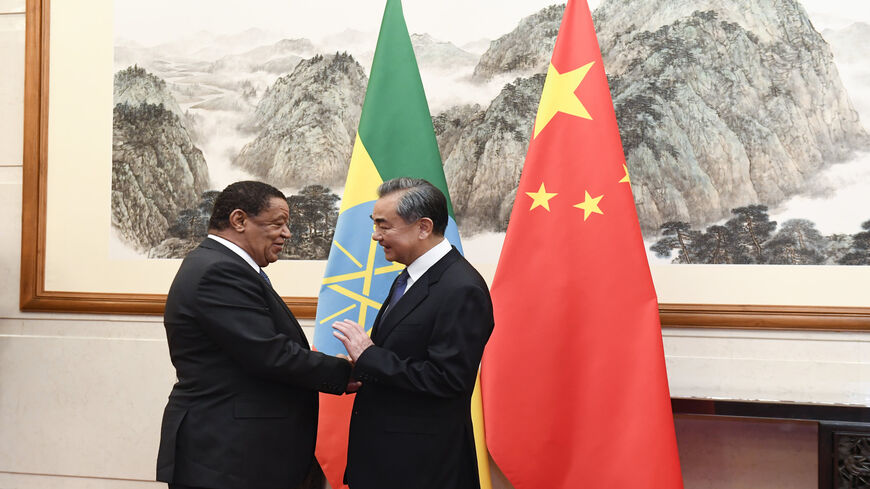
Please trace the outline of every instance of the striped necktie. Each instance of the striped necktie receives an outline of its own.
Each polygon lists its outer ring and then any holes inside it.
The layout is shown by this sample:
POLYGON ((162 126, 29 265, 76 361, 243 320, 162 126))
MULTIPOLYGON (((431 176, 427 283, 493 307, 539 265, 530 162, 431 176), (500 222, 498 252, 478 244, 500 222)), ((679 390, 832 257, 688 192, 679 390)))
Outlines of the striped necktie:
POLYGON ((393 309, 395 305, 403 295, 407 286, 407 283, 409 276, 406 268, 398 276, 392 293, 390 297, 389 303, 385 313, 387 313, 393 309))
POLYGON ((262 277, 270 287, 272 286, 271 282, 269 278, 263 269, 261 268, 259 272, 262 277))

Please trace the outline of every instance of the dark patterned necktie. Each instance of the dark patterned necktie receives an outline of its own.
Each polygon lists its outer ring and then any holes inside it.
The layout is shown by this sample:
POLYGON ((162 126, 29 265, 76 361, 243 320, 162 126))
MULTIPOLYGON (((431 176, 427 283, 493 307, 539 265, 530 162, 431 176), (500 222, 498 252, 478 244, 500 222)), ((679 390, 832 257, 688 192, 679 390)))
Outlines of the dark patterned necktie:
POLYGON ((397 303, 404 293, 407 286, 407 283, 409 276, 406 268, 398 276, 390 298, 388 306, 385 312, 387 313, 393 309, 397 303))
POLYGON ((262 268, 261 268, 259 273, 270 287, 272 286, 271 282, 267 275, 262 268))

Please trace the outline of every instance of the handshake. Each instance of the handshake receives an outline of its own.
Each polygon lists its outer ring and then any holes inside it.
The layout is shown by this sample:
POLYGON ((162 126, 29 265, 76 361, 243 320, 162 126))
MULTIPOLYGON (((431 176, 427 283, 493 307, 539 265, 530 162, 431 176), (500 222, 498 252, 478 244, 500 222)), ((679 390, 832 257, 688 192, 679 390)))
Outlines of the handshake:
MULTIPOLYGON (((361 355, 368 347, 373 346, 373 342, 362 326, 351 320, 345 319, 345 320, 333 323, 333 335, 341 341, 349 355, 339 354, 338 357, 343 358, 348 361, 354 366, 361 355)), ((347 386, 346 393, 353 393, 359 390, 362 384, 351 376, 347 386)))

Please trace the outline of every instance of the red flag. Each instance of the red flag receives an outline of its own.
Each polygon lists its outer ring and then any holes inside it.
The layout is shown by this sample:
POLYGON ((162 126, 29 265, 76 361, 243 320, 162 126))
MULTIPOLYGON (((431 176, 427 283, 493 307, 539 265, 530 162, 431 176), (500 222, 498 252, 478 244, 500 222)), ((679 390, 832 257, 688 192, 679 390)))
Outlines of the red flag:
POLYGON ((613 106, 587 2, 569 0, 556 42, 509 225, 492 288, 497 323, 483 358, 482 385, 486 440, 493 459, 516 489, 603 487, 672 489, 683 488, 667 382, 657 303, 634 204, 613 106))

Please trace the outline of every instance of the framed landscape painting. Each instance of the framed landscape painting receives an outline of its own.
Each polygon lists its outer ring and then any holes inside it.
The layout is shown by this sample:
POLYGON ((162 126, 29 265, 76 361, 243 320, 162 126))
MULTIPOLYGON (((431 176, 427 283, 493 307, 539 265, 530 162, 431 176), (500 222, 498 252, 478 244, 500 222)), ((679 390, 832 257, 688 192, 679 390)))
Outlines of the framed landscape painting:
MULTIPOLYGON (((158 314, 181 258, 203 238, 213 197, 227 184, 242 179, 260 179, 281 188, 289 198, 293 237, 268 272, 276 286, 299 317, 313 317, 364 95, 384 2, 339 1, 323 7, 307 2, 260 0, 241 10, 235 2, 96 0, 75 3, 28 0, 21 306, 25 310, 158 314)), ((590 0, 602 50, 664 326, 870 330, 870 146, 870 63, 854 47, 870 42, 870 8, 860 2, 743 0, 738 2, 647 0, 590 0)), ((538 2, 431 2, 404 0, 404 10, 427 95, 466 256, 490 280, 498 260, 546 70, 564 6, 538 2)))

